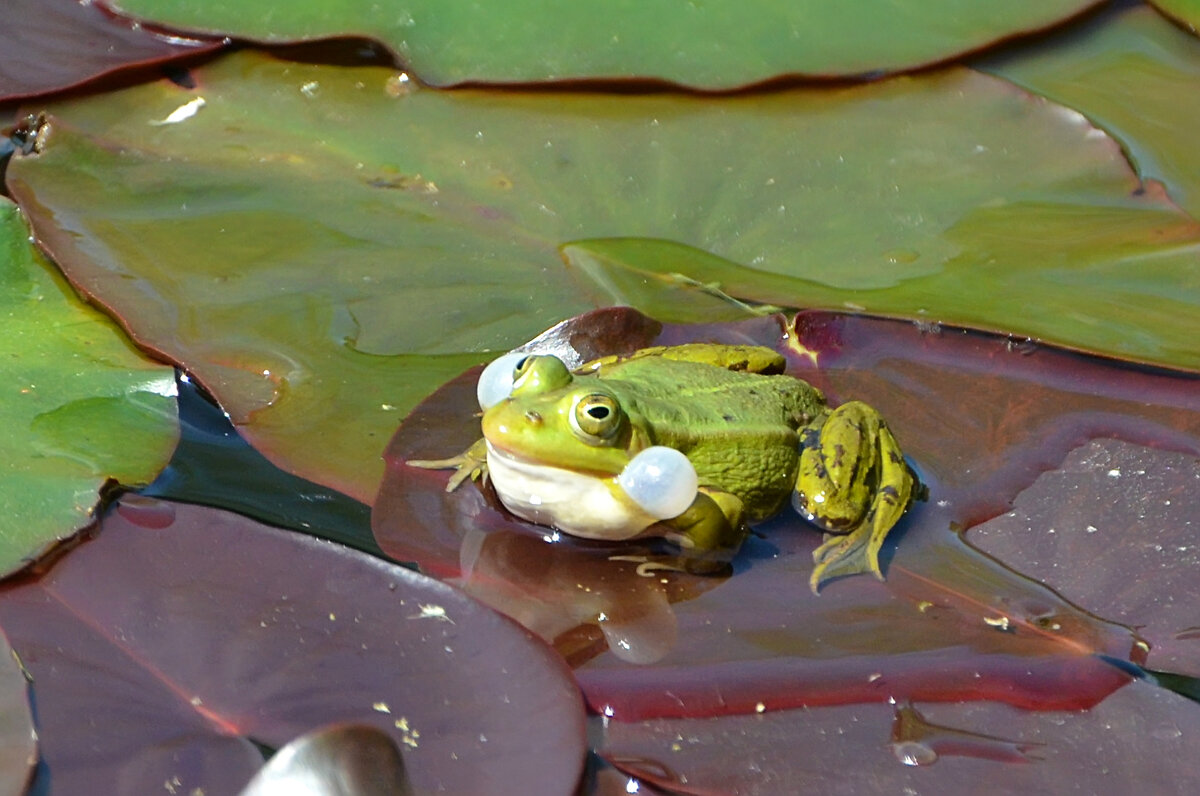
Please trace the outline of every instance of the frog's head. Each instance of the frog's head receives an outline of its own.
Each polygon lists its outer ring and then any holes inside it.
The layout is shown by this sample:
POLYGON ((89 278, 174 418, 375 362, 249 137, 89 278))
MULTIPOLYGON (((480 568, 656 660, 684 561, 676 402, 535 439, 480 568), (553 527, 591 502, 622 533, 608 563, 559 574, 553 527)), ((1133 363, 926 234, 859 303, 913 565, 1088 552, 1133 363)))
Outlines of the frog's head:
MULTIPOLYGON (((697 493, 697 472, 684 454, 669 448, 653 445, 647 424, 629 407, 623 406, 619 392, 596 376, 574 375, 559 358, 547 355, 508 355, 489 365, 479 380, 479 398, 484 411, 481 428, 489 446, 489 463, 493 452, 531 473, 535 468, 540 485, 571 483, 564 491, 587 491, 587 484, 607 483, 603 488, 636 506, 643 527, 651 521, 677 516, 689 506, 697 493)), ((561 509, 553 517, 554 523, 570 531, 561 509)), ((510 492, 535 492, 523 480, 520 487, 509 485, 510 492)), ((599 520, 600 509, 590 509, 586 521, 599 520)), ((522 499, 537 504, 544 498, 522 494, 522 499)), ((502 499, 515 497, 505 493, 499 480, 495 479, 502 499)), ((531 519, 534 512, 516 512, 531 519)), ((574 527, 585 527, 582 519, 574 527)))
MULTIPOLYGON (((605 477, 619 474, 633 456, 651 445, 643 425, 627 413, 615 391, 595 377, 573 375, 558 357, 546 355, 530 355, 519 358, 513 365, 509 394, 484 410, 482 425, 484 436, 491 445, 507 453, 541 464, 605 477)), ((500 378, 499 374, 485 374, 481 379, 500 378)))

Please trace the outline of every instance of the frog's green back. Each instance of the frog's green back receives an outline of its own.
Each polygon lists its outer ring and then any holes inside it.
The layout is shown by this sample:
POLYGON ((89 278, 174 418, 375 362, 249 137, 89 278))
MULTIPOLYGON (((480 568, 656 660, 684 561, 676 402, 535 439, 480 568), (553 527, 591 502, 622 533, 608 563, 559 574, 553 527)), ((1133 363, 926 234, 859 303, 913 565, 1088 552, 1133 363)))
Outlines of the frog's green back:
POLYGON ((734 493, 745 502, 749 518, 756 519, 774 514, 793 491, 798 463, 797 429, 826 411, 820 392, 800 380, 787 376, 737 372, 701 363, 646 357, 612 365, 597 375, 615 394, 633 424, 646 429, 655 443, 680 449, 693 462, 702 484, 734 493))

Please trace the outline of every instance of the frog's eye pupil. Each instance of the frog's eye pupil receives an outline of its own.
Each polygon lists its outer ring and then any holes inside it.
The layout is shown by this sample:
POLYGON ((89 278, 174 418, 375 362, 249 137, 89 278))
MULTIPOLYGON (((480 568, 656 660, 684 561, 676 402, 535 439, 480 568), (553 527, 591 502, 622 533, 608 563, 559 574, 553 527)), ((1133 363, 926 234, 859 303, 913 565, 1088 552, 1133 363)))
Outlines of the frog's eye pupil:
POLYGON ((588 415, 597 420, 602 420, 608 417, 611 411, 605 406, 592 406, 587 409, 588 415))
POLYGON ((524 356, 516 362, 513 373, 515 378, 523 372, 530 359, 530 356, 524 356))

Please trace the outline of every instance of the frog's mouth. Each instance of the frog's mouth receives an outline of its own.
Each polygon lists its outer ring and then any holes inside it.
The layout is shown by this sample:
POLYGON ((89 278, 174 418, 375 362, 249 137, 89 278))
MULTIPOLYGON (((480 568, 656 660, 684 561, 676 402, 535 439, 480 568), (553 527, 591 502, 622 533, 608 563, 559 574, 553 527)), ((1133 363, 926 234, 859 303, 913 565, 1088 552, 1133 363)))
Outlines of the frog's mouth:
POLYGON ((488 474, 503 504, 517 516, 532 522, 553 527, 582 538, 609 540, 624 540, 637 536, 658 521, 677 516, 689 506, 696 493, 696 473, 683 455, 666 448, 650 448, 637 455, 620 475, 611 477, 592 475, 546 465, 516 455, 487 442, 488 474), (651 484, 649 498, 638 499, 637 494, 646 492, 645 472, 649 466, 655 473, 661 471, 662 451, 666 451, 678 469, 677 459, 683 459, 685 472, 669 471, 668 500, 664 502, 662 484, 651 484))

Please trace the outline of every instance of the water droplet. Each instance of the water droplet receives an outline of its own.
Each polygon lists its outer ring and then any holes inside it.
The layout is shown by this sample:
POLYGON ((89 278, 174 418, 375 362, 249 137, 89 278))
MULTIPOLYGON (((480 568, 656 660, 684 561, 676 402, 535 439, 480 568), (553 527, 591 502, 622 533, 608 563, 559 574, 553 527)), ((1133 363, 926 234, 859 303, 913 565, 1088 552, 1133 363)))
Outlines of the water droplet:
POLYGON ((892 744, 895 757, 902 763, 909 766, 930 765, 937 761, 938 755, 932 748, 920 742, 914 741, 903 741, 892 744))
POLYGON ((887 252, 883 255, 887 263, 894 264, 908 264, 916 261, 920 257, 919 252, 913 250, 903 249, 895 249, 887 252))

